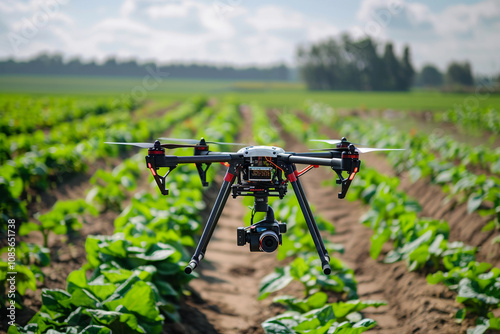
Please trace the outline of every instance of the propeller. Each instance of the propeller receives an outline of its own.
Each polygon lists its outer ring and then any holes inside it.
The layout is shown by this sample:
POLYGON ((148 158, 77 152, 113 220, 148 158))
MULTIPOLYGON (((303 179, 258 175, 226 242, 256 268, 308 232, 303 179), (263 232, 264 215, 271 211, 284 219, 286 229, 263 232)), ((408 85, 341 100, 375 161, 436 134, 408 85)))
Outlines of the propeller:
POLYGON ((382 148, 357 148, 355 149, 361 153, 366 153, 378 151, 401 151, 406 149, 400 149, 382 148))
POLYGON ((365 145, 357 143, 353 143, 349 142, 346 140, 344 140, 345 138, 341 139, 343 140, 336 139, 310 139, 310 141, 323 142, 333 145, 341 143, 353 144, 355 145, 368 146, 366 145, 365 145))
POLYGON ((134 146, 142 148, 149 148, 160 147, 170 149, 180 148, 189 147, 196 147, 196 145, 182 144, 171 144, 173 143, 160 144, 158 140, 154 143, 138 143, 118 142, 105 142, 106 144, 110 144, 125 145, 134 146))
POLYGON ((240 143, 217 142, 213 141, 204 141, 204 138, 201 138, 201 140, 192 139, 188 139, 170 138, 162 137, 158 139, 164 140, 173 141, 183 142, 191 144, 203 144, 202 141, 206 144, 228 145, 244 146, 248 146, 248 144, 240 143))
MULTIPOLYGON (((311 151, 324 151, 341 150, 351 149, 352 151, 351 145, 358 145, 365 146, 367 145, 353 143, 349 142, 344 136, 341 140, 335 139, 313 139, 310 141, 315 141, 329 143, 327 144, 337 145, 337 147, 328 149, 311 149, 311 151)), ((380 148, 373 148, 367 147, 363 148, 353 147, 359 153, 366 153, 378 151, 400 151, 405 149, 380 148)))

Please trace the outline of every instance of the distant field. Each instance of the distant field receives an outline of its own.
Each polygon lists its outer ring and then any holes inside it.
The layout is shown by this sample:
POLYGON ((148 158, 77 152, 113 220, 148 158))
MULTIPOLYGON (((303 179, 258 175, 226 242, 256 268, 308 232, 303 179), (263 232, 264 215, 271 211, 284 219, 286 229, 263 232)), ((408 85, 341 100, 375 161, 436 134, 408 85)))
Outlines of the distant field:
POLYGON ((162 79, 158 84, 151 78, 146 79, 127 77, 122 78, 110 77, 78 77, 56 76, 0 76, 0 94, 61 95, 69 95, 106 96, 115 95, 119 96, 134 95, 151 99, 175 99, 182 100, 194 94, 205 94, 216 97, 230 95, 246 102, 256 102, 270 106, 281 107, 294 107, 301 106, 309 100, 327 103, 336 108, 361 109, 435 110, 443 110, 451 108, 457 105, 473 105, 477 103, 482 107, 493 106, 500 110, 500 95, 485 96, 484 91, 480 98, 472 94, 456 94, 424 91, 402 92, 312 92, 307 90, 302 83, 214 80, 162 79))

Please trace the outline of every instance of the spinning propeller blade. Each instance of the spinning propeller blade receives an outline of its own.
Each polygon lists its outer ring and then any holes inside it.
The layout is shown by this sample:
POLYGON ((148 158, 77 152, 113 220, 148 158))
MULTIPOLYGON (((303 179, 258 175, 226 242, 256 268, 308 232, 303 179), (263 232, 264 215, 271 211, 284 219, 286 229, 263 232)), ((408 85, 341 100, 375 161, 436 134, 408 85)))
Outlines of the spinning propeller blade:
MULTIPOLYGON (((142 148, 151 148, 155 147, 155 143, 137 143, 117 142, 104 142, 107 144, 112 144, 125 145, 134 146, 142 148)), ((189 147, 196 147, 196 145, 182 144, 175 144, 168 143, 164 144, 160 144, 159 146, 167 149, 171 149, 189 147)))
MULTIPOLYGON (((343 142, 348 142, 346 141, 335 139, 310 139, 310 141, 323 142, 334 145, 343 142)), ((356 145, 367 146, 362 144, 357 143, 353 143, 349 142, 348 143, 356 145)))
MULTIPOLYGON (((343 151, 347 149, 349 145, 358 145, 365 146, 367 145, 352 143, 348 141, 344 138, 341 139, 343 140, 333 139, 311 139, 311 141, 324 142, 332 145, 336 145, 338 146, 333 148, 327 149, 311 149, 311 151, 327 151, 338 150, 343 151), (343 143, 342 144, 344 145, 337 145, 339 144, 343 143)), ((406 150, 404 149, 378 148, 371 148, 367 147, 365 148, 361 148, 355 147, 355 150, 359 153, 366 153, 378 151, 395 151, 406 150)))
POLYGON ((103 142, 106 144, 110 144, 125 145, 134 146, 142 148, 149 148, 154 146, 154 144, 150 143, 136 143, 118 142, 103 142))
MULTIPOLYGON (((366 153, 378 151, 397 151, 406 150, 404 149, 400 149, 380 148, 359 148, 357 147, 354 149, 360 153, 366 153)), ((346 149, 344 148, 325 148, 321 149, 310 149, 310 151, 342 151, 346 149)))
MULTIPOLYGON (((162 140, 174 141, 183 142, 193 144, 200 144, 201 140, 191 139, 187 139, 171 138, 161 137, 163 138, 158 138, 162 140)), ((212 141, 205 141, 206 144, 228 145, 246 146, 250 146, 248 144, 240 143, 217 142, 212 141)))
POLYGON ((381 148, 357 148, 355 149, 361 153, 367 153, 377 151, 401 151, 406 149, 399 149, 381 148))

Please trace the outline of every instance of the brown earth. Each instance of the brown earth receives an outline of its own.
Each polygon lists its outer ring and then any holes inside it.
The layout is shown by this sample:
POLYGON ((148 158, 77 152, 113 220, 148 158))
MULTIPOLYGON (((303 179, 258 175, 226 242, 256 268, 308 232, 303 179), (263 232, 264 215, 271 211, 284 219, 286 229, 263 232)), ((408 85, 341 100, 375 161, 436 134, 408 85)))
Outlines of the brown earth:
MULTIPOLYGON (((379 324, 371 332, 388 333, 465 333, 472 322, 469 318, 460 325, 455 323, 454 316, 460 306, 456 303, 454 294, 443 285, 428 285, 425 273, 409 272, 404 262, 387 264, 369 258, 369 248, 372 231, 358 222, 366 209, 360 203, 337 199, 337 190, 321 186, 322 180, 333 178, 332 172, 325 168, 320 168, 304 176, 303 182, 309 202, 315 206, 315 212, 333 223, 336 228, 336 235, 323 237, 345 246, 345 253, 337 256, 355 271, 360 299, 367 300, 385 300, 389 305, 375 309, 367 309, 363 315, 375 319, 379 324)), ((183 326, 171 332, 188 333, 264 333, 260 326, 262 321, 283 311, 280 307, 271 303, 270 298, 260 302, 256 301, 259 281, 277 265, 283 265, 266 254, 253 254, 245 247, 236 247, 236 228, 243 225, 242 219, 244 210, 239 199, 234 200, 230 198, 224 211, 213 239, 208 248, 206 261, 200 268, 200 278, 192 281, 191 287, 197 291, 196 297, 188 298, 183 314, 183 326), (191 326, 192 311, 202 313, 208 324, 191 326)), ((451 240, 461 240, 474 245, 482 245, 486 236, 476 237, 460 230, 459 226, 464 226, 464 218, 475 222, 462 229, 470 232, 471 225, 480 226, 483 221, 477 216, 464 216, 463 205, 441 205, 445 198, 440 189, 424 182, 412 185, 404 175, 401 188, 419 200, 423 208, 423 215, 449 220, 452 231, 451 240)), ((384 158, 378 155, 364 155, 363 165, 391 172, 384 158)), ((285 141, 287 150, 295 151, 308 150, 305 145, 298 143, 296 139, 280 130, 280 135, 285 141)), ((278 293, 301 296, 301 288, 292 286, 278 293)), ((332 130, 323 129, 331 138, 339 138, 332 130)))
MULTIPOLYGON (((358 202, 337 199, 337 189, 322 186, 322 180, 335 178, 333 172, 324 167, 312 171, 303 177, 303 183, 309 201, 315 208, 314 214, 323 216, 335 225, 336 235, 328 236, 323 233, 323 237, 345 246, 345 254, 333 254, 341 259, 355 271, 360 299, 367 300, 385 300, 389 305, 375 309, 367 309, 363 315, 378 321, 378 326, 371 331, 387 334, 406 333, 464 333, 469 321, 461 325, 455 324, 453 317, 459 306, 454 300, 454 295, 443 285, 429 285, 423 273, 408 272, 405 263, 384 264, 369 257, 371 230, 359 223, 360 217, 366 209, 358 202)), ((259 282, 266 275, 273 272, 275 266, 284 266, 288 261, 278 262, 274 254, 250 253, 248 247, 236 246, 236 228, 245 225, 243 217, 249 209, 242 204, 241 197, 233 200, 230 196, 207 250, 206 257, 196 272, 201 276, 190 283, 191 295, 184 299, 181 305, 182 324, 165 324, 164 333, 243 333, 248 334, 263 333, 260 324, 266 319, 284 311, 281 307, 273 304, 271 296, 261 302, 257 300, 259 282)), ((401 188, 420 201, 425 215, 449 220, 452 231, 452 240, 460 240, 476 246, 484 245, 487 236, 477 232, 480 216, 464 216, 463 205, 441 204, 445 197, 439 188, 430 186, 424 182, 413 184, 403 175, 401 188), (464 219, 470 219, 474 224, 464 224, 464 219)), ((50 280, 43 285, 50 288, 64 287, 65 279, 70 271, 79 268, 84 258, 83 240, 72 248, 54 243, 55 251, 60 254, 53 262, 48 273, 50 280)), ((82 237, 91 234, 110 234, 114 217, 111 213, 108 218, 99 217, 99 221, 89 218, 90 223, 81 233, 82 237)), ((364 155, 363 164, 387 171, 391 171, 383 157, 376 155, 364 155)), ((287 150, 296 151, 307 150, 306 146, 280 129, 280 135, 285 141, 287 150)), ((40 290, 27 297, 31 312, 35 312, 40 306, 40 290)), ((278 294, 290 294, 303 297, 301 286, 293 283, 278 294)), ((238 140, 250 142, 250 130, 246 127, 238 140)), ((251 113, 247 109, 242 111, 246 124, 250 124, 251 113)), ((485 259, 494 252, 483 246, 481 256, 485 259)), ((217 187, 212 187, 207 196, 212 202, 216 195, 217 187)), ((337 134, 328 129, 323 129, 330 138, 338 138, 337 134)))

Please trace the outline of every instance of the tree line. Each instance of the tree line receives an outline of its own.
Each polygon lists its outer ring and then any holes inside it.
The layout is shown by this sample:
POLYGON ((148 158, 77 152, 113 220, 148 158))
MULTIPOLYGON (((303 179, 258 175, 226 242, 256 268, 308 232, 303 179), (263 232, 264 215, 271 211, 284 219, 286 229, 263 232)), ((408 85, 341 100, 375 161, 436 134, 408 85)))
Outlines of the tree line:
POLYGON ((411 87, 415 72, 411 63, 410 54, 410 48, 406 46, 401 57, 396 57, 392 43, 385 44, 383 53, 378 52, 378 44, 369 37, 361 40, 356 41, 346 34, 338 39, 332 38, 307 46, 300 46, 297 51, 297 58, 300 75, 310 90, 358 90, 381 91, 406 91, 411 87))
POLYGON ((139 63, 135 60, 119 61, 113 57, 109 58, 104 62, 100 64, 93 61, 87 62, 83 62, 78 58, 74 58, 68 61, 64 61, 62 56, 57 54, 42 54, 34 58, 26 61, 16 61, 12 59, 0 61, 0 73, 13 75, 22 74, 53 75, 67 75, 108 76, 146 76, 151 70, 162 73, 167 77, 174 78, 199 79, 223 79, 246 80, 264 80, 285 81, 289 79, 289 69, 284 65, 280 65, 265 67, 244 67, 220 66, 201 64, 178 64, 158 65, 152 62, 146 63, 139 63))
POLYGON ((297 69, 290 68, 282 64, 268 67, 239 67, 202 64, 174 64, 158 65, 152 62, 140 63, 135 60, 120 61, 111 56, 101 64, 93 61, 85 62, 76 57, 65 62, 61 54, 42 54, 26 61, 17 61, 13 59, 0 60, 0 74, 5 75, 29 74, 48 75, 123 76, 145 76, 152 71, 162 73, 165 77, 193 79, 212 79, 286 81, 293 80, 297 72, 309 90, 355 90, 378 91, 408 91, 411 87, 444 88, 454 90, 473 86, 475 82, 469 62, 451 62, 443 73, 435 65, 427 64, 419 72, 415 71, 411 61, 410 46, 404 46, 401 56, 397 55, 391 42, 380 45, 369 37, 355 41, 348 35, 344 35, 339 38, 332 38, 297 48, 297 69))
MULTIPOLYGON (((406 91, 415 86, 422 87, 454 90, 467 89, 474 85, 476 80, 473 76, 470 62, 451 62, 444 73, 432 64, 426 64, 419 72, 415 71, 411 61, 410 46, 405 46, 401 55, 398 57, 391 42, 381 46, 369 37, 355 41, 348 35, 344 35, 339 38, 331 38, 305 46, 299 46, 297 50, 297 59, 299 74, 310 90, 356 90, 379 91, 406 91)), ((496 81, 500 82, 500 75, 496 81)))
POLYGON ((472 86, 475 80, 474 80, 470 63, 466 61, 462 63, 458 62, 451 62, 448 66, 445 73, 442 73, 438 68, 431 64, 426 64, 417 76, 415 82, 415 86, 432 87, 439 87, 444 85, 451 86, 472 86))

